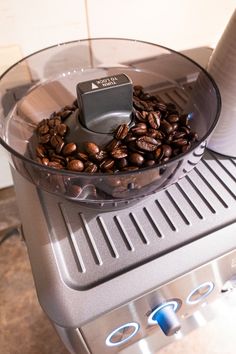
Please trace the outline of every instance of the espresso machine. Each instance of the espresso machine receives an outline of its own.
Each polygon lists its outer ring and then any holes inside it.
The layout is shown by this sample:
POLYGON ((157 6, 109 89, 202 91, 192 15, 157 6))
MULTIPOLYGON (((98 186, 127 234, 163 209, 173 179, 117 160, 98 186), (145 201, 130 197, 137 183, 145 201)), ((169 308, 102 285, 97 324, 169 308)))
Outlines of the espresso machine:
POLYGON ((215 153, 206 147, 219 118, 221 106, 220 93, 213 79, 202 66, 188 56, 158 45, 134 40, 100 38, 65 43, 42 50, 20 61, 1 77, 1 142, 8 154, 26 243, 39 302, 69 352, 83 354, 117 353, 128 354, 154 354, 162 347, 184 336, 219 313, 229 300, 235 286, 236 262, 235 240, 236 224, 236 159, 215 153), (35 132, 39 123, 77 100, 77 108, 68 116, 69 141, 76 141, 78 146, 89 140, 103 145, 108 143, 115 125, 133 125, 132 89, 138 86, 164 104, 172 103, 181 112, 187 112, 189 125, 198 134, 198 138, 190 148, 173 157, 151 166, 112 173, 105 171, 93 172, 68 170, 45 164, 34 158, 35 132), (24 70, 28 79, 16 87, 13 78, 18 70, 24 70))

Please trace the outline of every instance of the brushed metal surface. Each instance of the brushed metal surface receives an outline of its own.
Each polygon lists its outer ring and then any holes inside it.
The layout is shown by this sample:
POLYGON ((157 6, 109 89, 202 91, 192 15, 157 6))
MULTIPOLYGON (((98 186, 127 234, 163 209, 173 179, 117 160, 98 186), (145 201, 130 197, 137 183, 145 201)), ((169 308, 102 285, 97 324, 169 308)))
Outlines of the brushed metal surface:
POLYGON ((100 213, 85 209, 75 203, 47 194, 40 192, 41 200, 46 215, 50 216, 47 221, 51 232, 52 245, 58 266, 64 282, 69 286, 79 290, 89 289, 127 271, 159 257, 236 221, 236 159, 223 157, 207 150, 202 160, 189 174, 174 185, 144 200, 139 204, 122 210, 100 213), (64 239, 63 243, 58 243, 63 233, 64 239))
POLYGON ((140 354, 155 353, 163 346, 179 337, 183 336, 188 331, 200 325, 200 320, 206 321, 211 314, 211 306, 218 308, 214 303, 219 299, 223 300, 225 295, 221 291, 226 281, 231 278, 232 274, 236 271, 234 262, 236 258, 236 251, 233 251, 186 274, 172 281, 117 309, 94 320, 81 328, 81 331, 93 354, 108 353, 140 354), (177 311, 177 316, 181 324, 181 328, 177 335, 167 338, 157 324, 151 326, 148 322, 148 318, 151 312, 161 304, 173 300, 177 300, 180 305, 177 311), (129 322, 135 322, 141 327, 136 335, 124 343, 113 347, 108 347, 105 342, 108 335, 117 328, 129 322), (188 303, 187 299, 193 290, 210 281, 213 285, 208 292, 199 290, 198 295, 198 302, 188 303), (150 352, 146 351, 150 344, 150 352), (197 318, 199 323, 197 325, 197 318))

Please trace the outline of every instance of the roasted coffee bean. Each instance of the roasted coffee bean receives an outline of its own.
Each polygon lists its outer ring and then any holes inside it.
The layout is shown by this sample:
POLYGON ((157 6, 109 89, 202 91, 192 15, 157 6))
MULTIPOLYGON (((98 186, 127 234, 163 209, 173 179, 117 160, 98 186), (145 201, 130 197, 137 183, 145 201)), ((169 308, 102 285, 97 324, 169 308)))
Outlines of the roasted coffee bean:
POLYGON ((63 165, 56 161, 50 161, 47 166, 55 169, 62 169, 65 167, 63 165))
POLYGON ((190 142, 187 143, 187 144, 181 147, 181 152, 183 153, 187 152, 190 148, 191 146, 190 142))
POLYGON ((175 123, 170 124, 172 125, 173 132, 174 131, 176 131, 178 129, 179 125, 176 121, 175 123))
POLYGON ((121 124, 116 130, 114 134, 114 137, 118 140, 122 140, 127 136, 129 129, 127 124, 121 124))
POLYGON ((57 154, 60 154, 65 144, 66 143, 62 140, 59 142, 58 143, 55 149, 57 154))
POLYGON ((50 134, 47 134, 39 136, 38 140, 39 142, 39 143, 43 144, 47 144, 50 140, 51 137, 50 134))
POLYGON ((48 166, 49 162, 50 162, 48 158, 44 157, 41 159, 41 163, 46 166, 48 166))
POLYGON ((179 115, 177 114, 173 114, 175 113, 168 115, 166 119, 169 121, 167 122, 174 123, 175 123, 179 121, 179 115))
POLYGON ((155 160, 160 160, 163 156, 163 152, 162 147, 159 147, 153 152, 153 156, 155 160))
POLYGON ((51 161, 57 161, 62 164, 65 164, 66 160, 66 159, 65 157, 58 154, 53 153, 49 155, 51 156, 50 157, 51 161))
POLYGON ((61 146, 61 143, 65 144, 64 143, 61 137, 62 136, 57 135, 53 135, 52 137, 51 135, 50 142, 51 146, 54 148, 56 148, 59 143, 61 146))
POLYGON ((38 127, 38 133, 41 135, 47 134, 49 132, 49 128, 50 129, 48 124, 46 123, 38 127))
POLYGON ((167 109, 169 112, 173 112, 177 113, 177 108, 175 104, 171 102, 168 102, 166 105, 167 109))
POLYGON ((184 147, 180 148, 173 148, 172 153, 173 156, 177 156, 182 152, 182 148, 184 147))
POLYGON ((72 110, 64 110, 66 111, 62 111, 60 114, 60 116, 63 121, 69 117, 72 113, 72 110))
POLYGON ((93 173, 97 172, 98 168, 96 164, 90 162, 90 163, 86 162, 85 164, 85 168, 84 171, 88 173, 93 173))
POLYGON ((98 146, 98 145, 93 142, 85 142, 84 145, 84 147, 86 151, 89 155, 93 155, 98 154, 100 150, 98 146))
POLYGON ((113 159, 108 159, 110 158, 103 160, 101 164, 100 165, 101 170, 112 170, 114 166, 115 162, 113 159))
POLYGON ((178 138, 180 139, 176 139, 171 142, 176 146, 182 147, 183 146, 187 144, 188 144, 188 140, 183 138, 178 138))
POLYGON ((136 144, 136 142, 137 138, 135 141, 131 141, 131 142, 127 144, 127 148, 129 152, 137 152, 144 155, 145 153, 145 151, 141 150, 136 144))
POLYGON ((67 192, 66 194, 71 197, 76 198, 78 198, 82 191, 82 188, 78 185, 69 185, 68 190, 67 188, 67 192))
POLYGON ((63 155, 66 156, 73 154, 75 151, 76 153, 77 148, 76 144, 72 142, 70 143, 68 143, 63 147, 62 152, 63 155))
POLYGON ((61 118, 57 116, 54 116, 53 118, 48 121, 48 124, 50 128, 52 128, 60 124, 61 122, 61 118))
POLYGON ((133 102, 134 106, 137 110, 142 111, 148 110, 148 104, 146 102, 136 98, 134 98, 133 102))
POLYGON ((145 160, 143 165, 146 167, 150 167, 156 165, 156 161, 153 159, 151 160, 145 160))
POLYGON ((81 160, 75 159, 73 160, 72 160, 67 164, 67 168, 70 170, 78 172, 82 172, 84 168, 84 164, 81 160))
POLYGON ((173 131, 173 128, 171 124, 167 121, 163 119, 160 125, 160 128, 164 133, 169 134, 173 131))
POLYGON ((100 150, 99 152, 92 156, 93 160, 95 160, 95 162, 99 162, 107 158, 108 156, 108 152, 107 152, 104 150, 100 150))
POLYGON ((188 125, 189 118, 187 114, 184 114, 180 116, 180 123, 185 126, 188 125))
POLYGON ((89 156, 86 154, 82 152, 78 151, 75 156, 75 157, 84 162, 88 161, 89 160, 89 156))
POLYGON ((128 166, 124 168, 123 167, 123 171, 135 171, 139 169, 139 167, 137 166, 128 166))
POLYGON ((180 131, 185 133, 186 134, 190 134, 191 130, 191 129, 186 126, 181 126, 180 129, 180 131))
POLYGON ((122 147, 115 149, 112 151, 110 153, 111 156, 116 159, 119 159, 127 157, 128 153, 127 152, 127 148, 123 148, 122 147))
POLYGON ((161 142, 151 137, 147 136, 142 136, 136 140, 136 144, 138 148, 144 151, 150 152, 148 151, 154 151, 161 143, 161 142))
POLYGON ((167 105, 163 102, 157 102, 156 105, 157 110, 164 111, 168 110, 167 109, 167 105))
POLYGON ((126 137, 125 139, 125 143, 129 144, 131 142, 136 140, 137 138, 138 137, 134 136, 132 132, 129 132, 126 137))
POLYGON ((147 111, 140 111, 136 110, 135 113, 135 118, 140 122, 146 122, 146 120, 148 113, 147 111))
POLYGON ((158 129, 160 126, 160 120, 161 115, 159 111, 156 112, 152 111, 151 113, 150 111, 147 117, 148 122, 151 127, 151 128, 156 129, 158 129))
MULTIPOLYGON (((130 125, 124 124, 119 125, 113 132, 113 139, 104 146, 98 146, 95 142, 89 141, 83 144, 78 148, 76 142, 67 141, 66 137, 69 130, 65 120, 77 109, 79 114, 77 101, 69 105, 67 105, 58 112, 52 112, 49 117, 44 119, 38 123, 35 131, 38 141, 35 152, 35 158, 40 164, 57 169, 66 169, 77 172, 84 172, 89 173, 102 172, 114 174, 120 171, 135 171, 143 167, 148 167, 156 165, 162 162, 166 162, 173 157, 186 152, 190 149, 193 143, 198 140, 198 136, 196 132, 192 130, 189 124, 189 115, 178 111, 175 104, 162 102, 154 96, 144 90, 142 86, 134 86, 133 93, 133 111, 132 122, 130 125)), ((124 192, 128 186, 122 186, 124 192)))
POLYGON ((46 157, 44 156, 48 153, 47 152, 46 148, 42 145, 39 144, 36 148, 36 155, 41 158, 46 157))
POLYGON ((172 154, 172 149, 170 145, 163 144, 162 147, 163 155, 166 157, 170 157, 172 154))
POLYGON ((129 162, 133 165, 138 166, 142 166, 142 165, 144 161, 144 159, 143 155, 134 152, 134 153, 129 154, 129 158, 128 156, 129 162))
POLYGON ((58 125, 57 124, 55 131, 56 129, 56 131, 59 135, 63 137, 67 132, 68 127, 67 126, 67 125, 63 123, 58 125))
POLYGON ((110 141, 104 148, 105 151, 109 151, 108 152, 113 150, 117 148, 122 144, 121 140, 114 139, 110 141))
POLYGON ((194 142, 198 140, 198 134, 195 132, 190 132, 188 136, 190 140, 190 141, 194 142))
POLYGON ((119 170, 121 170, 128 166, 128 162, 127 158, 120 158, 122 159, 119 159, 116 161, 116 165, 119 170))
POLYGON ((183 131, 175 131, 173 134, 173 138, 176 139, 182 138, 186 136, 186 133, 183 131))
POLYGON ((142 122, 138 123, 133 127, 131 128, 131 132, 136 136, 141 136, 146 134, 147 132, 147 125, 144 123, 140 123, 142 122))

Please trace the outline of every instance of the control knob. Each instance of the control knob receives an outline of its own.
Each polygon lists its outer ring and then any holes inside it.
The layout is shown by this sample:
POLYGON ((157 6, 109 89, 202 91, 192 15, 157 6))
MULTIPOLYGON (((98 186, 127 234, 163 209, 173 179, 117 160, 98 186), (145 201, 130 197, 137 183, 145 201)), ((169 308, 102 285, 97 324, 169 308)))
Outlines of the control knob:
POLYGON ((169 301, 162 304, 156 308, 152 311, 148 318, 148 323, 151 325, 158 324, 166 336, 170 336, 174 334, 179 331, 181 327, 180 323, 176 314, 176 312, 179 306, 179 302, 172 300, 174 301, 169 301))

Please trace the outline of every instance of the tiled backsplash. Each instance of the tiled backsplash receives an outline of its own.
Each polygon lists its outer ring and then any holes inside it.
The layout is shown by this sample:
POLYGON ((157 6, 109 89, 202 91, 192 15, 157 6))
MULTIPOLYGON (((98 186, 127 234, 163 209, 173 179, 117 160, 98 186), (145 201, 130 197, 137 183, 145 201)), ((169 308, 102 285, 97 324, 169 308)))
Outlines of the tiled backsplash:
MULTIPOLYGON (((0 74, 21 58, 33 52, 57 43, 91 37, 118 37, 138 39, 156 43, 178 50, 202 46, 209 46, 214 47, 218 40, 235 8, 235 0, 201 0, 197 1, 181 0, 177 1, 169 0, 164 1, 158 0, 69 0, 53 0, 49 1, 45 0, 38 1, 26 0, 0 0, 0 74)), ((0 164, 1 170, 0 189, 12 183, 6 160, 0 150, 0 164)))

